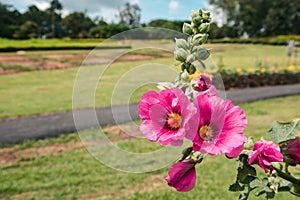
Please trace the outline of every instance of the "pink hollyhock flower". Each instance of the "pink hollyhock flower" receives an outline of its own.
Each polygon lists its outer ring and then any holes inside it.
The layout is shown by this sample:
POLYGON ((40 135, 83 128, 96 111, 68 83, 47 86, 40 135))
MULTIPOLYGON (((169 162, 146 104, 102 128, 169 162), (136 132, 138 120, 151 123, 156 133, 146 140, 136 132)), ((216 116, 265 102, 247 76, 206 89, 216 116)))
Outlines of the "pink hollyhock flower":
POLYGON ((145 136, 151 141, 159 141, 162 145, 166 145, 170 144, 174 146, 181 145, 186 134, 192 132, 194 129, 195 120, 193 117, 197 111, 193 104, 189 101, 187 96, 180 89, 176 88, 171 88, 159 92, 153 91, 146 92, 143 96, 138 108, 140 117, 143 121, 140 127, 140 129, 145 136))
POLYGON ((191 160, 186 160, 182 162, 178 162, 172 165, 169 170, 168 173, 169 176, 166 178, 166 182, 167 180, 169 186, 173 187, 178 191, 182 192, 186 192, 191 190, 194 188, 196 181, 196 177, 195 162, 190 159, 191 160))
POLYGON ((262 139, 259 141, 254 143, 253 150, 253 151, 249 153, 249 161, 248 161, 250 165, 254 164, 258 164, 267 174, 268 170, 267 171, 266 167, 270 168, 270 174, 274 169, 271 162, 282 162, 283 160, 283 155, 281 154, 279 146, 274 143, 275 142, 270 141, 266 141, 262 139))
POLYGON ((211 155, 216 155, 221 153, 225 153, 228 157, 237 157, 241 152, 247 139, 243 133, 243 131, 247 124, 247 120, 245 114, 238 106, 234 106, 230 100, 224 100, 217 96, 212 96, 206 94, 200 95, 195 98, 194 103, 198 110, 197 116, 199 119, 197 128, 198 132, 192 135, 188 134, 187 138, 193 140, 193 150, 198 151, 202 154, 207 153, 211 155))
POLYGON ((283 146, 283 151, 286 156, 291 159, 294 165, 296 165, 296 164, 300 165, 300 138, 296 138, 289 141, 283 146))

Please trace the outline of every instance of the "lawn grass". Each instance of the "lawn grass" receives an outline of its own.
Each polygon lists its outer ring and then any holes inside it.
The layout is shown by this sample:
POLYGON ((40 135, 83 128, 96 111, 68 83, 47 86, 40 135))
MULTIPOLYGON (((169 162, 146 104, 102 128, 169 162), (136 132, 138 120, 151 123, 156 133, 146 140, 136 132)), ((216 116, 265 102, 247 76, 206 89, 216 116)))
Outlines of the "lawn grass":
MULTIPOLYGON (((73 86, 76 79, 78 68, 71 69, 40 71, 33 71, 15 74, 5 75, 0 75, 0 119, 12 117, 45 113, 49 113, 61 111, 67 111, 72 109, 72 98, 73 86)), ((248 45, 228 44, 224 45, 218 44, 207 44, 210 48, 223 50, 220 52, 213 50, 212 59, 217 65, 221 58, 226 67, 239 68, 246 68, 253 67, 256 59, 262 60, 268 58, 273 63, 278 63, 279 68, 281 66, 280 62, 285 63, 285 47, 279 46, 248 45)), ((173 66, 175 62, 173 58, 158 58, 153 60, 129 62, 115 63, 110 66, 101 77, 95 96, 96 107, 104 107, 110 105, 112 92, 120 78, 132 69, 138 66, 149 63, 158 63, 173 66)), ((129 102, 138 102, 142 93, 154 87, 152 86, 138 87, 131 97, 129 102)), ((26 56, 46 56, 47 52, 40 51, 27 53, 26 56)), ((119 97, 123 93, 128 96, 128 92, 124 90, 119 93, 119 97)), ((134 77, 134 79, 143 78, 142 74, 134 77)), ((134 84, 131 79, 125 84, 134 84)), ((80 51, 70 51, 70 53, 76 54, 80 51)), ((163 81, 173 77, 165 76, 167 78, 163 81)), ((90 70, 86 70, 93 73, 93 69, 90 70)), ((85 104, 81 106, 87 107, 85 104)), ((90 81, 87 79, 86 83, 90 81)), ((89 105, 91 108, 93 105, 89 105)), ((119 102, 124 103, 124 101, 119 102)))
MULTIPOLYGON (((225 45, 217 44, 209 44, 205 45, 209 48, 212 48, 212 58, 216 65, 219 66, 223 64, 226 68, 237 69, 257 68, 259 65, 268 69, 271 68, 279 69, 288 66, 288 58, 286 54, 286 47, 284 46, 257 45, 245 44, 229 44, 225 45)), ((300 64, 300 60, 292 59, 290 64, 300 64)))
MULTIPOLYGON (((227 191, 227 187, 234 181, 236 164, 235 160, 228 160, 222 155, 211 157, 206 157, 204 161, 197 167, 197 184, 194 190, 188 193, 178 193, 173 189, 168 187, 164 179, 167 174, 168 168, 164 168, 157 171, 139 174, 127 173, 116 171, 95 160, 86 150, 82 148, 37 156, 41 149, 57 145, 74 146, 79 140, 76 133, 57 138, 38 141, 29 141, 17 146, 9 147, 12 148, 20 148, 20 151, 33 150, 37 151, 17 160, 13 163, 9 165, 0 165, 0 199, 112 199, 110 200, 121 199, 135 200, 142 199, 168 199, 172 200, 191 199, 237 199, 238 194, 227 191)), ((255 139, 260 139, 262 136, 268 139, 264 133, 271 127, 271 122, 275 120, 288 121, 295 117, 299 117, 300 107, 297 105, 300 100, 300 95, 288 97, 265 100, 241 105, 247 116, 249 124, 245 131, 246 136, 254 136, 255 139)), ((115 145, 132 152, 143 152, 150 151, 159 147, 156 143, 147 142, 145 139, 129 139, 131 140, 116 141, 115 145)), ((298 199, 282 192, 276 199, 298 199)), ((95 130, 86 130, 82 134, 92 133, 95 130)), ((18 152, 9 156, 18 155, 18 152)), ((110 137, 110 132, 106 134, 110 137)), ((114 135, 111 139, 116 139, 114 135)), ((254 199, 253 195, 249 199, 254 199)), ((259 168, 256 169, 261 172, 259 168)))

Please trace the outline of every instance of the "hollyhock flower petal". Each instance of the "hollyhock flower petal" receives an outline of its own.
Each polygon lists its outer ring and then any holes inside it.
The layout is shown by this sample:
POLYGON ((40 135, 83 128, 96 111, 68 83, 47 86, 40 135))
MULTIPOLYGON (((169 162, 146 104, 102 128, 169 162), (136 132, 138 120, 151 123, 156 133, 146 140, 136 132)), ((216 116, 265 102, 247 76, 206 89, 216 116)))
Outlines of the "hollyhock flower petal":
POLYGON ((287 142, 283 147, 284 153, 287 157, 291 159, 293 163, 293 164, 297 165, 296 164, 300 165, 300 138, 296 138, 287 142))
POLYGON ((243 150, 244 148, 244 144, 243 144, 239 146, 234 148, 228 153, 226 153, 226 157, 227 156, 231 158, 235 158, 238 157, 243 150))
POLYGON ((159 142, 165 146, 170 144, 174 146, 178 146, 182 144, 182 141, 187 134, 191 135, 194 131, 196 122, 193 118, 197 111, 194 105, 189 101, 187 96, 183 92, 183 91, 177 88, 171 88, 159 92, 153 91, 146 92, 143 96, 138 108, 139 114, 143 122, 140 127, 141 132, 151 141, 155 142, 159 142))
POLYGON ((198 132, 193 139, 193 150, 198 151, 203 154, 207 153, 213 156, 218 154, 223 153, 236 157, 242 150, 247 139, 243 133, 243 129, 247 126, 247 121, 246 117, 244 113, 238 106, 234 106, 231 101, 228 100, 226 101, 221 98, 217 96, 212 96, 205 94, 196 97, 194 104, 198 108, 198 112, 197 117, 199 117, 198 126, 198 132))
POLYGON ((186 161, 176 163, 171 166, 168 172, 168 176, 165 181, 167 181, 169 186, 173 187, 178 191, 182 192, 186 192, 191 190, 194 188, 196 181, 196 176, 195 163, 191 160, 184 160, 186 161))
POLYGON ((266 172, 264 173, 268 173, 268 167, 270 170, 270 174, 274 168, 272 164, 272 162, 282 162, 283 160, 283 155, 281 154, 279 146, 274 143, 275 142, 270 141, 266 141, 262 139, 259 141, 254 143, 253 149, 252 152, 249 153, 249 158, 248 162, 251 166, 253 164, 257 164, 266 172))

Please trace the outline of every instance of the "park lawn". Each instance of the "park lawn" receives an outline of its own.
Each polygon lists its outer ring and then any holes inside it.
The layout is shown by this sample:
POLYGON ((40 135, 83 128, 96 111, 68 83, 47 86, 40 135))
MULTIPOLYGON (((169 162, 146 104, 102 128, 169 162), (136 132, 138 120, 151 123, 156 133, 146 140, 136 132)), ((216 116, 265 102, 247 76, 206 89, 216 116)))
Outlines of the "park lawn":
MULTIPOLYGON (((286 46, 280 46, 262 45, 258 44, 256 45, 248 44, 225 44, 227 45, 221 44, 206 44, 206 48, 212 48, 212 58, 217 66, 223 65, 229 69, 242 69, 255 68, 259 66, 259 62, 261 67, 265 67, 267 69, 281 69, 288 66, 288 58, 286 54, 286 46)), ((300 64, 300 60, 296 60, 292 59, 290 64, 300 64)))
MULTIPOLYGON (((13 146, 0 148, 1 154, 5 151, 12 150, 9 158, 13 161, 9 164, 3 164, 1 160, 0 169, 0 199, 109 199, 113 200, 118 199, 165 199, 175 200, 188 199, 237 199, 238 193, 232 193, 227 190, 229 184, 233 183, 235 179, 235 169, 237 166, 234 159, 230 160, 226 159, 223 155, 212 157, 206 157, 203 162, 197 168, 197 185, 190 193, 178 193, 173 189, 168 187, 163 177, 166 177, 168 168, 164 168, 156 171, 146 173, 136 174, 121 172, 112 169, 97 161, 83 148, 78 146, 79 142, 77 134, 71 134, 55 138, 37 141, 29 141, 22 144, 13 146)), ((275 120, 288 121, 299 116, 300 108, 297 103, 300 101, 300 95, 288 97, 272 99, 245 104, 241 105, 247 116, 249 124, 245 131, 246 136, 253 136, 257 140, 263 137, 267 138, 265 132, 271 127, 271 122, 275 120)), ((150 152, 161 147, 156 143, 149 142, 144 139, 140 139, 118 140, 111 132, 106 135, 120 148, 135 152, 150 152)), ((288 194, 282 193, 275 199, 287 199, 288 194)), ((95 130, 87 130, 81 134, 88 134, 95 130)), ((291 200, 299 198, 288 196, 291 200)), ((250 199, 255 198, 251 195, 250 199)), ((259 168, 257 170, 263 173, 259 168)), ((296 171, 300 170, 296 167, 296 171)))
MULTIPOLYGON (((0 119, 21 116, 49 113, 72 110, 72 94, 78 68, 71 68, 69 69, 38 71, 33 71, 7 75, 0 75, 0 119)), ((217 51, 213 50, 212 59, 217 65, 222 57, 223 62, 227 67, 238 68, 250 68, 254 66, 254 61, 258 58, 262 60, 267 58, 274 62, 278 62, 282 61, 284 65, 285 56, 284 51, 285 47, 279 46, 255 45, 225 44, 208 44, 208 46, 217 51), (219 52, 216 50, 222 50, 219 52)), ((136 67, 151 63, 158 63, 170 66, 173 69, 180 70, 174 67, 175 62, 173 58, 157 58, 159 59, 140 61, 116 63, 112 64, 101 77, 95 94, 95 106, 98 107, 105 107, 111 105, 111 98, 114 89, 121 77, 122 77, 136 67)), ((122 104, 138 102, 142 93, 154 87, 154 84, 144 86, 138 85, 137 90, 131 94, 130 101, 125 101, 129 94, 125 89, 118 93, 120 97, 124 92, 124 98, 117 102, 122 104)), ((93 107, 94 104, 88 103, 75 108, 86 107, 93 107)), ((145 74, 138 74, 134 79, 142 78, 149 75, 145 74)), ((175 77, 166 76, 162 81, 167 81, 168 77, 171 82, 175 77)), ((38 56, 44 52, 32 52, 32 56, 38 56)), ((136 84, 130 80, 121 84, 136 84)), ((89 71, 93 74, 93 69, 91 66, 89 71)), ((85 83, 90 82, 88 78, 85 83)), ((89 68, 87 65, 83 68, 89 68)), ((93 81, 99 81, 94 78, 93 81)), ((278 67, 286 67, 281 65, 278 67)), ((166 45, 170 45, 168 42, 166 45)))
MULTIPOLYGON (((0 118, 5 118, 19 116, 23 116, 44 113, 50 113, 54 112, 72 110, 72 98, 73 88, 76 78, 78 68, 69 68, 71 69, 37 71, 27 72, 0 76, 0 91, 1 95, 0 102, 0 118)), ((163 58, 149 61, 142 61, 118 63, 112 64, 104 73, 99 82, 95 95, 96 107, 102 107, 109 106, 111 102, 111 97, 114 87, 119 79, 127 72, 134 67, 148 63, 158 63, 167 65, 172 67, 173 63, 173 58, 163 58)), ((150 88, 145 86, 145 89, 140 89, 139 94, 135 94, 131 101, 132 102, 136 102, 140 100, 140 95, 150 88)), ((85 66, 84 68, 89 68, 92 74, 95 70, 91 67, 85 66)))

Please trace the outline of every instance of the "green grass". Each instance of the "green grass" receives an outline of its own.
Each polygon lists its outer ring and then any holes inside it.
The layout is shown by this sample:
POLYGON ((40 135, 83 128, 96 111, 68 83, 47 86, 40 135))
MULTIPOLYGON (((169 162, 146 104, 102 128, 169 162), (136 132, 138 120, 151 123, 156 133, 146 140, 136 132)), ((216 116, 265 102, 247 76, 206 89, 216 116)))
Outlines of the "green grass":
MULTIPOLYGON (((113 200, 118 199, 126 199, 130 200, 147 199, 175 200, 188 199, 237 199, 238 194, 227 191, 227 186, 234 181, 236 164, 235 160, 228 160, 222 155, 211 157, 206 157, 204 161, 197 167, 197 185, 193 191, 186 193, 179 193, 168 187, 163 178, 167 175, 167 168, 152 172, 139 174, 133 174, 116 171, 95 160, 85 149, 76 149, 71 151, 65 151, 54 154, 48 154, 38 157, 34 154, 21 158, 11 165, 0 165, 0 183, 0 199, 109 199, 113 200)), ((300 108, 297 103, 300 101, 300 96, 290 96, 292 97, 278 98, 241 105, 247 116, 249 124, 245 132, 247 136, 254 136, 255 139, 265 136, 265 132, 270 128, 271 122, 275 120, 286 121, 299 116, 300 108)), ((76 133, 55 138, 38 141, 29 141, 20 145, 21 151, 36 149, 41 151, 41 148, 61 144, 65 144, 72 145, 79 141, 76 133)), ((155 143, 148 142, 144 139, 132 139, 120 141, 116 143, 118 147, 128 151, 137 152, 145 152, 152 151, 160 147, 155 143)), ((279 195, 275 199, 299 199, 284 193, 279 195)), ((82 134, 92 133, 93 130, 86 130, 82 134)), ((255 199, 252 195, 249 199, 255 199)), ((110 132, 106 134, 110 137, 110 132)))
MULTIPOLYGON (((26 72, 18 74, 4 75, 0 76, 0 91, 1 95, 0 102, 0 118, 4 118, 18 116, 30 115, 42 113, 50 113, 59 111, 72 110, 72 98, 73 86, 76 80, 76 75, 79 68, 69 68, 71 69, 38 71, 26 72)), ((120 78, 131 69, 137 66, 147 63, 162 63, 172 66, 173 62, 172 58, 165 58, 149 61, 138 61, 134 62, 118 63, 111 65, 100 79, 95 95, 96 107, 102 107, 109 106, 111 102, 111 96, 114 88, 120 78)), ((93 81, 92 83, 97 83, 99 77, 92 76, 92 75, 97 67, 84 67, 83 73, 91 73, 91 78, 87 77, 84 84, 93 81)), ((136 102, 140 99, 140 95, 149 88, 145 88, 140 90, 139 91, 139 95, 135 94, 133 99, 131 99, 132 102, 136 102)), ((128 97, 127 91, 123 91, 128 97)), ((82 107, 86 107, 85 103, 82 107)), ((88 106, 92 107, 93 105, 88 106)))
POLYGON ((5 65, 2 63, 0 63, 0 68, 9 69, 21 71, 33 71, 34 69, 30 67, 19 65, 15 65, 5 64, 5 65))
MULTIPOLYGON (((72 108, 72 97, 73 87, 78 69, 73 67, 72 69, 41 71, 34 71, 8 75, 0 75, 0 91, 1 95, 0 102, 0 118, 6 118, 11 117, 71 110, 72 108)), ((220 52, 213 50, 212 59, 217 65, 221 58, 226 67, 239 68, 245 68, 254 67, 256 60, 263 60, 267 58, 275 65, 277 62, 279 67, 285 67, 285 47, 256 45, 208 44, 207 46, 217 50, 223 50, 220 52)), ((115 63, 108 68, 101 77, 95 95, 95 102, 96 107, 104 107, 110 105, 112 92, 120 78, 132 69, 138 66, 149 63, 156 63, 165 64, 172 67, 175 62, 173 58, 159 58, 153 60, 129 62, 115 63)), ((129 102, 138 102, 142 93, 152 88, 154 84, 142 87, 139 84, 131 97, 129 102)), ((91 77, 86 80, 84 84, 91 82, 98 81, 98 77, 92 77, 95 68, 86 66, 84 72, 90 73, 91 77)), ((148 77, 147 73, 143 74, 142 73, 123 83, 124 87, 130 85, 134 84, 133 79, 138 81, 138 79, 142 80, 144 76, 148 77)), ((26 53, 27 57, 47 57, 47 52, 42 51, 26 53)), ((156 53, 150 50, 145 51, 141 50, 138 54, 148 54, 158 56, 156 53)), ((119 92, 119 97, 123 95, 126 98, 129 94, 125 89, 119 92)), ((133 45, 138 47, 143 46, 142 41, 138 41, 133 45)), ((67 51, 71 53, 78 54, 81 52, 86 53, 86 51, 67 51)), ((84 104, 80 107, 90 107, 95 106, 92 104, 84 104)), ((125 98, 121 98, 119 103, 128 103, 125 98)), ((172 82, 172 77, 167 76, 160 81, 167 81, 168 77, 172 82)), ((160 43, 155 44, 155 41, 150 41, 159 47, 160 43)), ((66 51, 54 51, 57 53, 66 51)), ((83 95, 86 88, 83 88, 83 95)), ((170 43, 165 44, 169 47, 170 43)), ((136 52, 132 52, 134 55, 136 52)))
MULTIPOLYGON (((255 45, 239 44, 228 44, 224 45, 220 44, 207 44, 206 46, 212 49, 212 58, 216 65, 224 64, 226 68, 233 68, 237 69, 238 68, 242 69, 253 68, 257 67, 258 63, 261 62, 263 66, 267 68, 281 68, 286 67, 288 62, 288 58, 286 55, 286 46, 255 45)), ((299 62, 294 64, 300 64, 300 60, 299 62)))

